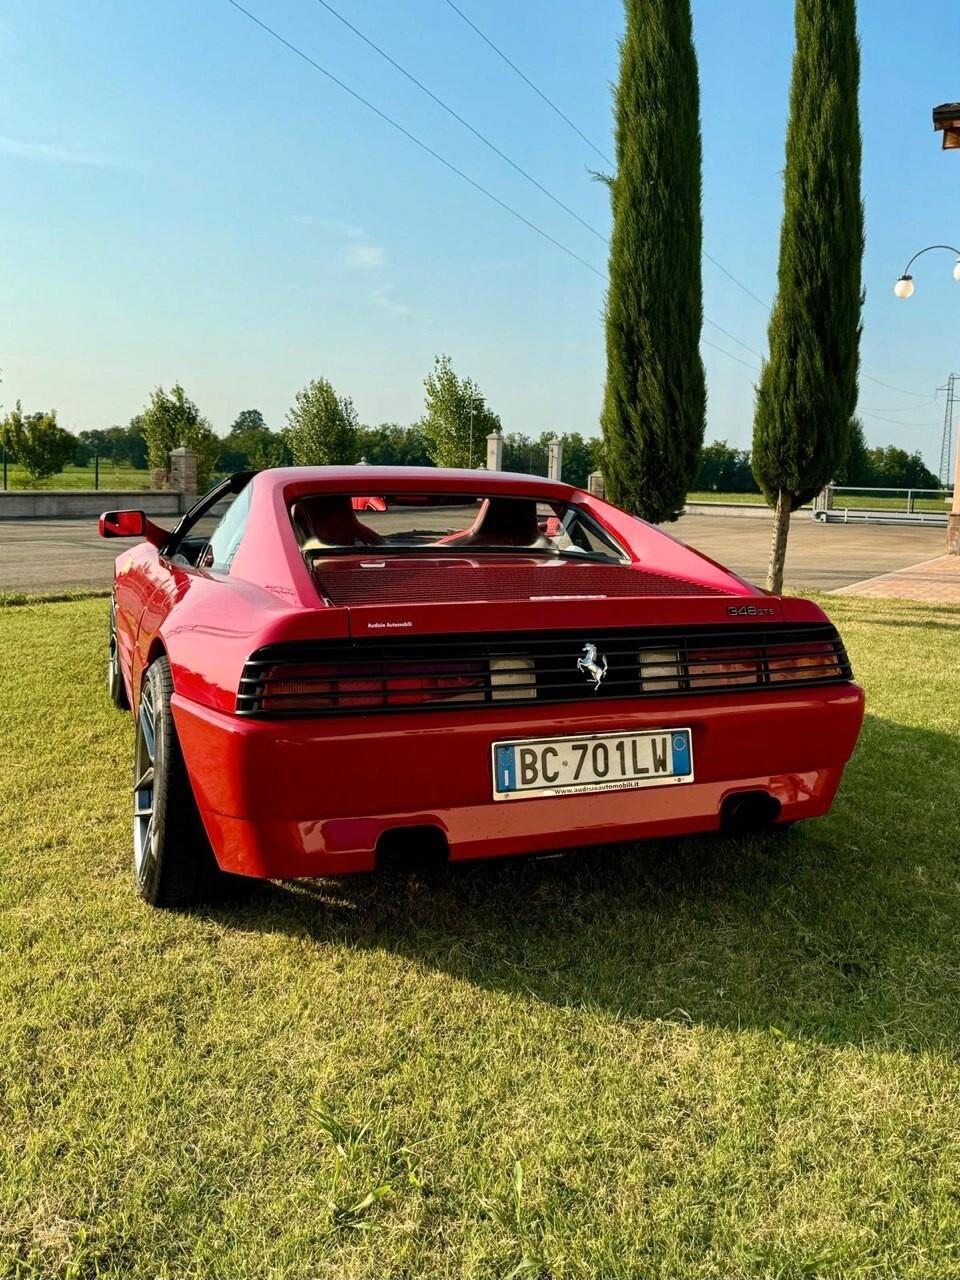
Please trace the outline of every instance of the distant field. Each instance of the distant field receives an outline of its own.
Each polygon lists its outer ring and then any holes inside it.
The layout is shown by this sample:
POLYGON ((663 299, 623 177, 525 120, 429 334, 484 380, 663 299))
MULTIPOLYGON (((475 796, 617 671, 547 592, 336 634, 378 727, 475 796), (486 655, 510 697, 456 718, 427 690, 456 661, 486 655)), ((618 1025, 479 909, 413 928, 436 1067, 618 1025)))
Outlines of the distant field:
MULTIPOLYGON (((875 494, 837 494, 834 499, 834 509, 841 510, 845 507, 851 509, 883 509, 907 511, 907 494, 903 493, 893 496, 882 496, 875 494)), ((945 502, 941 495, 913 499, 913 510, 920 512, 935 512, 942 513, 949 510, 949 502, 945 502)))
MULTIPOLYGON (((878 494, 839 494, 834 497, 834 509, 841 510, 845 507, 851 509, 865 509, 906 511, 907 507, 907 493, 906 491, 890 496, 878 494)), ((763 496, 758 493, 743 493, 695 492, 688 495, 687 502, 738 504, 764 504, 763 496)), ((949 505, 940 495, 913 499, 913 510, 919 512, 943 512, 949 509, 949 505)))
MULTIPOLYGON (((42 481, 32 481, 24 469, 18 465, 7 464, 7 487, 12 490, 33 489, 68 489, 91 490, 95 488, 93 467, 79 467, 71 465, 53 476, 42 481)), ((99 489, 146 489, 150 487, 151 471, 144 469, 136 469, 126 466, 101 463, 99 475, 99 489)))
POLYGON ((724 493, 709 491, 705 492, 691 492, 687 498, 688 502, 739 504, 751 504, 764 505, 764 499, 761 493, 724 493))

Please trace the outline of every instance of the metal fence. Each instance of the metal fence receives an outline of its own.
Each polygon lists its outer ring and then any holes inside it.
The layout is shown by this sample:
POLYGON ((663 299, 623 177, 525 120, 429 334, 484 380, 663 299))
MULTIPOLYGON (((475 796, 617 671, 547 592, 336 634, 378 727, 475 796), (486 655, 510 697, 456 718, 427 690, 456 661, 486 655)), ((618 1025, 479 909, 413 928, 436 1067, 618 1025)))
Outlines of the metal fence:
POLYGON ((924 524, 945 527, 952 502, 952 489, 897 488, 832 485, 825 486, 813 503, 813 518, 819 522, 899 524, 924 524))
POLYGON ((24 467, 15 460, 4 447, 0 445, 0 491, 59 489, 96 490, 102 489, 114 490, 128 488, 135 489, 151 487, 152 473, 148 469, 115 463, 112 458, 93 455, 87 465, 78 467, 69 463, 64 470, 49 478, 41 481, 33 480, 24 467))

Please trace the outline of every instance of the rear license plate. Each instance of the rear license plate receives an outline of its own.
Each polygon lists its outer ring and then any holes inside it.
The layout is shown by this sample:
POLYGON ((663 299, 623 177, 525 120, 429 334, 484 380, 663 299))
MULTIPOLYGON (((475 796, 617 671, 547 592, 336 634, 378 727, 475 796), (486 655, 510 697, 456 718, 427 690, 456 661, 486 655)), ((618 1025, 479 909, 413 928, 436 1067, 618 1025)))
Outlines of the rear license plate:
POLYGON ((693 769, 691 732, 689 728, 676 729, 501 742, 493 743, 493 794, 495 801, 627 789, 693 782, 693 769))

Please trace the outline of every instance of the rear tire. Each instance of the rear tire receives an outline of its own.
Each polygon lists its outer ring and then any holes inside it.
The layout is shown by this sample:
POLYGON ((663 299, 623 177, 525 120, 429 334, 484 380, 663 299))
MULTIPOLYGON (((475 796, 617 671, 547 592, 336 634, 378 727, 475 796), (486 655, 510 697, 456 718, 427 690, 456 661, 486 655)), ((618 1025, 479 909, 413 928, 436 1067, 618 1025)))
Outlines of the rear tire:
POLYGON ((115 602, 111 599, 109 621, 107 680, 109 697, 116 708, 129 711, 130 707, 121 671, 116 633, 116 613, 115 602))
POLYGON ((134 761, 134 814, 133 818, 134 872, 138 893, 150 906, 181 908, 221 900, 237 882, 245 883, 245 878, 232 876, 219 870, 202 824, 178 742, 170 704, 173 685, 168 658, 159 657, 145 673, 137 719, 134 761))

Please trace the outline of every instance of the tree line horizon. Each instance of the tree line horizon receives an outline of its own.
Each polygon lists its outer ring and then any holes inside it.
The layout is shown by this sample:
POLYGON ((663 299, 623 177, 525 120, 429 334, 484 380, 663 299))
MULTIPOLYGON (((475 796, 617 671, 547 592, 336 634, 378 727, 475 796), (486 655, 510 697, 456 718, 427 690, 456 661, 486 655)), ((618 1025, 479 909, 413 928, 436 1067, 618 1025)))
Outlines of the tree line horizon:
MULTIPOLYGON (((477 466, 486 459, 486 435, 495 430, 503 434, 503 470, 546 476, 549 442, 555 438, 563 443, 562 479, 578 488, 586 488, 590 473, 604 470, 603 439, 576 431, 507 432, 473 379, 456 374, 449 356, 439 356, 425 382, 425 413, 411 425, 389 420, 372 426, 360 423, 351 398, 338 394, 327 378, 312 379, 297 395, 283 428, 271 429, 260 409, 243 409, 222 435, 217 434, 178 382, 168 393, 158 386, 143 409, 124 426, 69 432, 58 426, 55 411, 24 413, 19 403, 0 424, 0 444, 36 481, 54 475, 66 465, 88 467, 94 458, 139 470, 166 470, 165 456, 179 443, 198 449, 201 485, 214 475, 284 465, 351 464, 362 460, 375 465, 477 466)), ((934 489, 941 487, 918 450, 911 453, 895 445, 868 447, 860 420, 853 420, 848 456, 832 477, 835 483, 867 487, 934 489)), ((732 446, 724 439, 702 446, 697 470, 688 491, 762 495, 752 469, 751 449, 732 446)))

